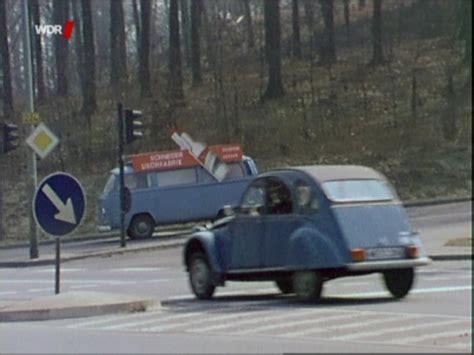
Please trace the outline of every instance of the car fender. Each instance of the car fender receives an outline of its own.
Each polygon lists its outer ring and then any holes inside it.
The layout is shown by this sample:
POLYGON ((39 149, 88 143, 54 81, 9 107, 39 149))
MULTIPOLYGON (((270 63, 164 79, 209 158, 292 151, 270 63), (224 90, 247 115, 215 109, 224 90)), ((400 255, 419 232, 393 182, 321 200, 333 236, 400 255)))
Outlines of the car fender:
POLYGON ((314 228, 303 227, 294 232, 290 238, 289 264, 299 268, 311 269, 334 268, 344 266, 344 259, 336 244, 326 235, 314 228))
POLYGON ((215 240, 215 236, 213 232, 208 230, 202 230, 193 234, 190 238, 186 243, 184 248, 183 259, 186 270, 187 272, 189 267, 190 257, 194 251, 199 251, 204 253, 207 257, 208 262, 211 269, 213 273, 218 274, 222 274, 222 269, 218 259, 218 251, 217 246, 215 240))

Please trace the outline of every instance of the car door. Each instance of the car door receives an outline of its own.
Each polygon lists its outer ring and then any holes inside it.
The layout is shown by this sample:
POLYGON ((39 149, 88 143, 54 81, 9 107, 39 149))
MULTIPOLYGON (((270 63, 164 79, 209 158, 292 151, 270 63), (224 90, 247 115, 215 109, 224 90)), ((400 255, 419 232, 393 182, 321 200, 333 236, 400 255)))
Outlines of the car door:
POLYGON ((303 220, 302 216, 296 213, 296 205, 291 192, 291 187, 282 180, 275 177, 271 177, 266 180, 267 204, 266 214, 264 218, 264 223, 265 235, 263 249, 263 266, 266 268, 285 267, 288 263, 289 239, 293 232, 303 224, 303 220))
POLYGON ((264 237, 263 216, 265 209, 265 183, 262 178, 251 183, 244 193, 238 213, 231 226, 232 241, 231 244, 231 258, 230 269, 233 270, 255 268, 261 267, 262 261, 261 251, 264 237))

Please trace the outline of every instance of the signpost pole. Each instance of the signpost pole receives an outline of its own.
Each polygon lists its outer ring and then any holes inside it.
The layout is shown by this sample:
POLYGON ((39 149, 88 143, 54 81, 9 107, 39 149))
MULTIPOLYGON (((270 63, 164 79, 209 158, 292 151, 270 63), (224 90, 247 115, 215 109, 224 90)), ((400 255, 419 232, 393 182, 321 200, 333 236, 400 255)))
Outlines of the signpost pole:
POLYGON ((124 194, 125 187, 124 180, 124 163, 123 159, 124 153, 124 127, 123 120, 124 122, 123 111, 123 107, 122 103, 118 103, 118 141, 119 177, 119 182, 120 218, 120 247, 126 247, 125 224, 125 217, 124 194))
MULTIPOLYGON (((24 36, 24 52, 26 75, 26 80, 28 95, 28 112, 34 112, 34 96, 33 89, 32 66, 30 39, 30 27, 28 5, 28 1, 23 1, 23 18, 24 28, 23 32, 24 36)), ((28 149, 27 169, 29 174, 32 178, 32 182, 29 185, 28 191, 31 199, 37 186, 37 162, 35 153, 28 149)), ((29 221, 30 253, 30 259, 34 259, 39 257, 37 227, 32 213, 29 214, 29 221)), ((34 129, 34 124, 31 128, 32 132, 34 129)))
POLYGON ((60 253, 61 241, 60 237, 56 237, 56 248, 55 267, 55 294, 59 294, 60 292, 60 253))

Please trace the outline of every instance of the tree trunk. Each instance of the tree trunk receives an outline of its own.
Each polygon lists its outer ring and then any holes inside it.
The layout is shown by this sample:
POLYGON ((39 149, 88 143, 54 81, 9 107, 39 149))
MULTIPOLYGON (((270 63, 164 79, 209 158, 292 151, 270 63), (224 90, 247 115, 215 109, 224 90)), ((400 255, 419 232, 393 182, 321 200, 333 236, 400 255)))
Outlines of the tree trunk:
POLYGON ((255 44, 255 40, 252 21, 250 5, 249 0, 242 0, 242 2, 246 24, 247 40, 248 48, 254 48, 255 44))
POLYGON ((360 10, 364 9, 366 4, 366 0, 359 0, 358 3, 358 9, 360 10))
MULTIPOLYGON (((68 41, 61 36, 54 36, 54 51, 56 71, 56 93, 58 96, 65 97, 68 95, 68 77, 67 73, 68 57, 68 41)), ((53 20, 54 24, 59 24, 64 25, 68 18, 69 14, 69 1, 59 0, 53 0, 53 20)))
POLYGON ((320 58, 319 63, 322 65, 326 65, 330 66, 336 62, 336 54, 334 36, 334 25, 333 4, 333 0, 320 0, 320 3, 325 26, 320 51, 320 58))
POLYGON ((313 0, 304 0, 303 5, 304 5, 305 19, 306 25, 308 29, 309 37, 309 47, 311 55, 313 55, 314 51, 314 34, 315 30, 314 17, 314 4, 313 0))
POLYGON ((264 99, 271 99, 284 96, 284 92, 281 75, 281 61, 280 38, 280 34, 281 30, 280 25, 280 15, 279 0, 264 0, 264 13, 265 35, 265 47, 266 57, 269 69, 269 76, 266 90, 264 94, 264 99))
POLYGON ((180 0, 180 14, 182 29, 182 36, 184 47, 184 53, 185 61, 187 68, 191 67, 191 61, 190 26, 189 11, 188 0, 180 0))
POLYGON ((194 87, 199 85, 202 81, 201 68, 200 39, 200 18, 201 12, 202 0, 191 0, 191 39, 192 69, 192 82, 194 87))
POLYGON ((371 62, 372 65, 382 65, 385 61, 383 53, 382 36, 382 30, 381 7, 381 0, 374 0, 373 8, 372 29, 373 51, 373 56, 371 62))
POLYGON ((139 63, 139 78, 141 90, 141 96, 146 97, 151 96, 150 79, 149 57, 150 51, 150 22, 151 4, 150 0, 141 0, 140 4, 141 19, 140 40, 139 63))
POLYGON ((13 107, 13 100, 11 80, 10 56, 9 52, 8 37, 5 0, 0 0, 0 47, 2 68, 3 90, 3 112, 5 117, 8 117, 12 115, 14 110, 13 107))
POLYGON ((94 31, 92 17, 91 4, 90 0, 81 0, 82 16, 82 32, 83 42, 84 64, 83 75, 84 73, 84 85, 82 109, 82 113, 88 117, 89 128, 91 128, 90 116, 97 110, 96 95, 95 68, 95 56, 94 31))
POLYGON ((169 65, 168 63, 169 73, 168 83, 170 100, 173 105, 183 100, 184 100, 183 81, 182 77, 181 56, 179 26, 179 20, 178 16, 179 12, 179 5, 178 0, 170 0, 169 15, 169 65))
POLYGON ((300 34, 299 15, 299 7, 298 0, 292 0, 292 19, 293 41, 292 39, 293 45, 292 47, 293 51, 293 55, 297 58, 301 58, 302 55, 301 50, 300 34))
MULTIPOLYGON (((37 91, 37 99, 39 103, 43 102, 45 99, 45 90, 44 73, 43 66, 42 51, 41 36, 32 36, 34 44, 35 73, 35 80, 37 91)), ((40 25, 40 12, 39 7, 38 0, 29 0, 30 16, 32 17, 32 21, 33 25, 40 25)))
MULTIPOLYGON (((133 8, 133 15, 135 27, 136 36, 137 52, 137 56, 139 56, 140 49, 141 35, 141 29, 140 14, 139 12, 137 0, 133 0, 132 6, 133 8)), ((110 0, 113 1, 115 0, 110 0)))
POLYGON ((84 58, 82 38, 82 23, 80 13, 81 13, 80 4, 78 1, 71 0, 71 4, 72 8, 73 18, 75 21, 75 27, 76 35, 73 37, 75 49, 75 53, 77 60, 77 72, 79 80, 81 92, 85 92, 85 85, 84 62, 84 58))
POLYGON ((126 77, 127 68, 126 61, 126 51, 125 36, 124 15, 122 1, 110 0, 110 73, 110 84, 113 86, 120 82, 123 77, 126 77))
POLYGON ((346 32, 348 39, 350 35, 350 0, 344 0, 344 4, 343 2, 344 8, 344 16, 346 32))

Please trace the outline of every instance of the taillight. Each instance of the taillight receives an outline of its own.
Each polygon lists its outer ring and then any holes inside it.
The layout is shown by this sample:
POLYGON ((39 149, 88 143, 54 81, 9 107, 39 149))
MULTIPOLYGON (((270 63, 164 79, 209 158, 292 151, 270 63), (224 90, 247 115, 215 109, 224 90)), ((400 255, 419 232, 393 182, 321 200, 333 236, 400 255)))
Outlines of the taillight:
POLYGON ((366 251, 363 249, 361 248, 351 249, 351 255, 353 260, 358 262, 363 261, 366 259, 366 251))
POLYGON ((419 248, 417 246, 413 245, 406 247, 407 254, 409 258, 417 258, 419 255, 419 248))

